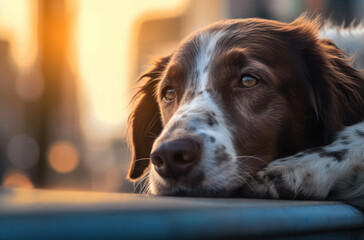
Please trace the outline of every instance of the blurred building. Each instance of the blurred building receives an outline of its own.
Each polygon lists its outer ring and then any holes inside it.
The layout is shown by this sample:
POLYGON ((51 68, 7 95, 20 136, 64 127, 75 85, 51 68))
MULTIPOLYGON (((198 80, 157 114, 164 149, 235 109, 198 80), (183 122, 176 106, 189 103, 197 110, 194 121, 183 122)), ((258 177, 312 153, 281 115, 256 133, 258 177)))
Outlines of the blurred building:
POLYGON ((179 0, 172 1, 164 0, 116 0, 100 1, 78 0, 2 0, 0 7, 0 185, 8 187, 12 186, 93 190, 106 191, 133 191, 133 186, 125 180, 130 156, 126 142, 128 104, 134 91, 135 79, 148 68, 153 59, 169 54, 186 35, 217 20, 231 18, 259 17, 289 22, 305 11, 320 13, 339 24, 343 23, 347 25, 355 19, 364 19, 364 1, 356 0, 179 0))

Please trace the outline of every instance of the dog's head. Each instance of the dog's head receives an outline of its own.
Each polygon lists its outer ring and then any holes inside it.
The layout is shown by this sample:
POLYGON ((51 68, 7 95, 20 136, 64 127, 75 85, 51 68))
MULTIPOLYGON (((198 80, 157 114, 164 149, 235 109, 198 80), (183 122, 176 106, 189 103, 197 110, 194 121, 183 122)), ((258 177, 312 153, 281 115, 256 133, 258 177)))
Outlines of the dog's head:
POLYGON ((135 107, 130 117, 131 141, 133 152, 133 159, 129 173, 129 179, 138 179, 149 169, 149 184, 151 194, 164 195, 214 196, 229 196, 252 175, 276 158, 286 156, 307 147, 328 143, 335 133, 345 121, 352 121, 356 117, 349 112, 343 117, 340 112, 344 105, 336 97, 343 96, 348 102, 358 97, 352 90, 354 85, 352 79, 357 78, 357 72, 348 65, 341 52, 332 42, 318 38, 318 23, 301 18, 289 24, 260 19, 226 20, 209 26, 187 37, 170 56, 160 59, 151 70, 141 76, 141 87, 135 96, 135 107))

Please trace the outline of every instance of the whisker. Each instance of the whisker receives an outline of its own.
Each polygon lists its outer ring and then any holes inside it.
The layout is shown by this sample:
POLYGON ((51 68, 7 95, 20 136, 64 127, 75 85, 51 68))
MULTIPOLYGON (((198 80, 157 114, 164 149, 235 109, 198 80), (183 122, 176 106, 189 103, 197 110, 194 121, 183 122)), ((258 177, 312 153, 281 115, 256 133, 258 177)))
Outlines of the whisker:
MULTIPOLYGON (((243 173, 246 174, 249 178, 255 182, 255 184, 260 185, 258 183, 252 175, 247 172, 243 173)), ((249 185, 247 181, 246 183, 249 185)), ((252 188, 251 190, 253 190, 252 188)))
POLYGON ((264 160, 260 158, 255 156, 243 155, 242 156, 238 156, 235 158, 239 158, 237 159, 242 158, 244 159, 245 158, 249 159, 250 158, 258 160, 262 162, 263 162, 263 163, 268 165, 268 163, 264 160))
MULTIPOLYGON (((240 174, 236 172, 234 172, 232 176, 233 178, 239 181, 244 185, 244 184, 248 184, 246 185, 251 189, 252 189, 246 178, 246 176, 243 175, 243 176, 240 174)), ((252 176, 247 173, 245 174, 250 175, 247 177, 252 176)))
POLYGON ((146 187, 146 192, 145 192, 148 196, 150 194, 151 188, 150 184, 149 183, 147 189, 146 187))
POLYGON ((141 189, 141 193, 144 194, 148 194, 150 187, 149 181, 145 181, 143 187, 141 189))
POLYGON ((150 133, 146 135, 149 137, 155 139, 159 136, 158 135, 153 133, 150 133))
POLYGON ((144 184, 148 179, 150 171, 148 170, 145 174, 145 176, 144 176, 139 180, 135 183, 134 184, 134 193, 138 187, 139 186, 143 186, 144 184))
POLYGON ((150 160, 152 158, 138 158, 140 159, 136 159, 135 162, 143 160, 150 160))
POLYGON ((150 184, 149 185, 149 180, 150 170, 148 170, 148 171, 145 178, 143 182, 143 186, 141 188, 140 192, 143 193, 146 188, 149 188, 150 184))
POLYGON ((137 182, 134 187, 134 193, 138 187, 139 186, 145 181, 147 176, 145 176, 137 182))

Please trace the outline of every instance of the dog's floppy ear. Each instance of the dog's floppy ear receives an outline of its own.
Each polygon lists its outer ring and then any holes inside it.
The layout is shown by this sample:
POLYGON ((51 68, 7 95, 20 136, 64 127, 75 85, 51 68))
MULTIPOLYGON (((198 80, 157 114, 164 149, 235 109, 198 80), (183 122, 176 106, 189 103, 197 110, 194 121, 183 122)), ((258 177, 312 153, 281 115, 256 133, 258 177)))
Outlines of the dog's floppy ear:
POLYGON ((319 39, 320 20, 317 18, 313 20, 308 20, 305 14, 291 24, 290 35, 295 43, 297 49, 303 57, 302 62, 298 62, 299 68, 303 69, 305 77, 303 82, 305 90, 307 88, 307 100, 312 108, 311 111, 315 116, 313 127, 313 135, 311 140, 323 143, 327 143, 331 141, 336 131, 340 129, 343 125, 349 125, 358 121, 364 117, 363 106, 363 96, 360 94, 364 92, 364 81, 357 70, 350 66, 350 62, 345 53, 341 50, 331 41, 327 39, 319 39))
POLYGON ((332 84, 332 97, 334 102, 335 100, 338 107, 337 111, 339 121, 345 125, 351 125, 360 121, 364 118, 364 80, 360 71, 352 67, 351 64, 352 59, 350 58, 330 40, 326 39, 319 40, 322 49, 326 54, 328 68, 326 70, 325 74, 326 80, 332 84))
POLYGON ((132 148, 132 160, 128 175, 129 180, 136 180, 141 177, 150 164, 150 152, 154 141, 160 133, 162 129, 161 117, 158 105, 154 95, 155 90, 161 75, 169 61, 170 57, 165 57, 156 61, 154 67, 144 74, 139 77, 140 87, 133 98, 134 106, 129 118, 130 138, 129 140, 132 148))
POLYGON ((315 100, 313 104, 318 119, 316 131, 321 131, 326 143, 330 142, 334 138, 332 134, 341 129, 345 125, 351 125, 359 121, 364 117, 363 112, 363 96, 360 95, 364 90, 364 81, 361 77, 359 71, 351 67, 348 56, 334 44, 331 40, 321 38, 318 42, 319 51, 322 52, 321 57, 315 56, 316 61, 308 63, 313 71, 313 82, 314 96, 315 100), (318 71, 317 67, 321 68, 318 71), (318 65, 313 66, 314 63, 318 65))

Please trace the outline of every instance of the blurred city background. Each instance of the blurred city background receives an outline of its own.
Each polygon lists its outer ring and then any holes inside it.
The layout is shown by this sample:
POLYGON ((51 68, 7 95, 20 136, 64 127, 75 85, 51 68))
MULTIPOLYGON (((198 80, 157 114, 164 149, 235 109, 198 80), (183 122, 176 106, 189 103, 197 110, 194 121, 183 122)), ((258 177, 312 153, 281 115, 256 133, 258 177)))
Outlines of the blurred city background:
POLYGON ((0 185, 4 187, 17 187, 132 192, 134 187, 125 180, 130 158, 126 141, 127 119, 129 111, 128 105, 134 90, 135 80, 147 67, 154 58, 169 54, 186 34, 220 19, 258 17, 290 22, 304 11, 320 13, 338 23, 350 24, 353 20, 364 18, 364 1, 358 0, 144 0, 0 0, 0 185))

